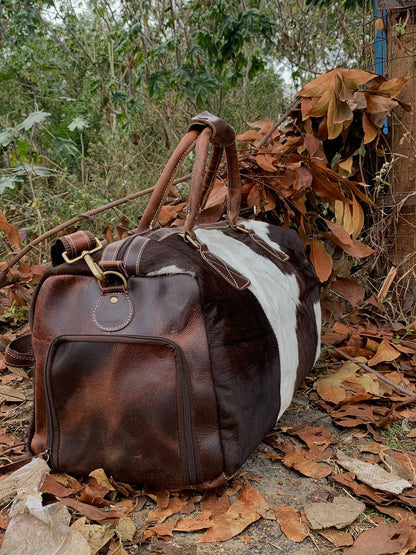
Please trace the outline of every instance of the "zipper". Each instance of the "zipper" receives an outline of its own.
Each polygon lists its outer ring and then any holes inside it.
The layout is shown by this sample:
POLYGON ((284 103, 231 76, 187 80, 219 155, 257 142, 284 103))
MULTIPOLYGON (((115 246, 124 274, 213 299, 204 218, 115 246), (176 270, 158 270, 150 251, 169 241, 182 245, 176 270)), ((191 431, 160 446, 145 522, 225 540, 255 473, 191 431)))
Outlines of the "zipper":
POLYGON ((187 470, 190 484, 197 484, 197 476, 195 458, 195 449, 192 431, 191 408, 188 378, 188 374, 184 362, 184 358, 182 350, 178 344, 166 338, 162 338, 147 336, 116 336, 112 337, 100 336, 92 336, 62 335, 55 338, 51 343, 48 350, 45 365, 45 387, 48 412, 48 438, 46 451, 49 457, 49 461, 50 465, 53 470, 59 471, 57 461, 53 449, 55 424, 59 430, 59 422, 56 413, 53 409, 52 402, 52 389, 51 364, 56 348, 60 342, 78 342, 92 340, 95 342, 123 343, 123 340, 130 339, 134 343, 143 343, 147 344, 152 343, 170 345, 178 356, 180 375, 180 380, 182 407, 182 415, 184 426, 184 439, 187 462, 187 470))

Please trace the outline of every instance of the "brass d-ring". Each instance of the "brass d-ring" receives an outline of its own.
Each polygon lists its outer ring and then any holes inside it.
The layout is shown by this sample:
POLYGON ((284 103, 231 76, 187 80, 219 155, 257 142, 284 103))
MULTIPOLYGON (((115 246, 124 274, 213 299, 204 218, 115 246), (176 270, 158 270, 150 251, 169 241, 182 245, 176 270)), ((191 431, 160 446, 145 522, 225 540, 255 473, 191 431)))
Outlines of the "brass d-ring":
POLYGON ((102 274, 101 279, 98 280, 98 284, 101 289, 103 289, 103 282, 106 281, 106 276, 109 275, 114 275, 118 277, 122 282, 125 290, 127 290, 127 284, 128 286, 127 280, 125 276, 119 272, 108 270, 109 271, 104 271, 102 274))

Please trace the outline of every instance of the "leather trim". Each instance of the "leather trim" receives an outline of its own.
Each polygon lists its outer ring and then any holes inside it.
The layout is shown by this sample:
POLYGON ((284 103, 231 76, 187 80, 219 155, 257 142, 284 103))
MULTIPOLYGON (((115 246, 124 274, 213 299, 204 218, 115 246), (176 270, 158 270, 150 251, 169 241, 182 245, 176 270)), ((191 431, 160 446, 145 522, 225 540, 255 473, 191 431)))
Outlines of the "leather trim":
POLYGON ((251 284, 250 280, 232 268, 224 261, 209 251, 207 245, 201 245, 199 251, 201 256, 204 260, 206 262, 232 286, 241 291, 245 290, 251 284))

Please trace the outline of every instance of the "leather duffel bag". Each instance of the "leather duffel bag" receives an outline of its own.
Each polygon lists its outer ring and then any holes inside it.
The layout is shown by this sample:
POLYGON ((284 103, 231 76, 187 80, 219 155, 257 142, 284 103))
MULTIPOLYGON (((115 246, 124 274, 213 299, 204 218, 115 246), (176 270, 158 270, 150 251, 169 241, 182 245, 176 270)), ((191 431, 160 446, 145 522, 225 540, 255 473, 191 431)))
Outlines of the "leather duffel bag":
MULTIPOLYGON (((32 302, 30 319, 35 365, 35 396, 34 423, 30 441, 32 453, 48 452, 51 466, 58 471, 84 475, 99 467, 118 480, 170 487, 215 487, 234 475, 289 405, 295 390, 313 366, 320 349, 320 316, 319 289, 316 276, 295 230, 239 218, 241 188, 234 129, 206 111, 195 118, 168 163, 145 210, 137 232, 105 246, 87 230, 60 237, 52 248, 52 265, 45 273, 32 302), (183 227, 158 227, 157 217, 181 163, 195 146, 195 156, 186 218, 183 227), (216 224, 198 225, 198 214, 209 196, 224 150, 228 167, 227 217, 216 224)), ((22 337, 8 347, 7 362, 18 367, 30 364, 32 355, 20 352, 28 347, 29 338, 22 337)))

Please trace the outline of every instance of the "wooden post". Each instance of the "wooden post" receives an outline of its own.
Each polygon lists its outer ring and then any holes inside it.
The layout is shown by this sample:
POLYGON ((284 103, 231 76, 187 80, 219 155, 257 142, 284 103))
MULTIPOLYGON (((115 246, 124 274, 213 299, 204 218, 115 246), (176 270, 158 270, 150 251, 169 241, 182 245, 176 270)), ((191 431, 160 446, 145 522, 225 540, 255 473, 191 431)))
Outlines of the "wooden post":
POLYGON ((413 106, 413 112, 408 112, 400 107, 394 110, 391 119, 391 150, 394 161, 390 175, 391 192, 395 206, 392 228, 385 231, 391 234, 388 243, 392 246, 389 255, 392 263, 398 268, 397 281, 397 300, 400 304, 401 312, 411 318, 415 317, 416 309, 416 119, 415 115, 416 87, 416 0, 378 0, 378 7, 386 10, 385 15, 387 44, 386 77, 390 79, 396 77, 409 76, 410 78, 400 95, 401 100, 413 106))

